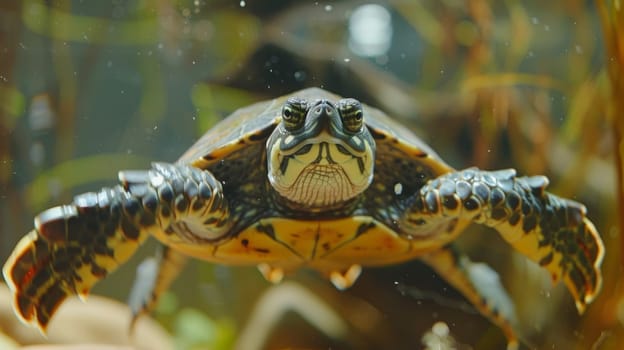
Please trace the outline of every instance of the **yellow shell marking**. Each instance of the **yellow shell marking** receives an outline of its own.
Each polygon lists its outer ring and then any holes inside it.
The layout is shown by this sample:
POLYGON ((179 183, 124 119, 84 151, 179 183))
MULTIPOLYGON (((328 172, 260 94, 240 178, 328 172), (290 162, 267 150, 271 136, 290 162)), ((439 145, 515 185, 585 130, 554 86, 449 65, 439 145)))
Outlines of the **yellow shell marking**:
POLYGON ((301 220, 281 218, 273 218, 263 219, 221 244, 213 246, 183 243, 179 241, 172 242, 169 237, 157 235, 158 238, 174 248, 199 259, 230 265, 252 265, 265 263, 288 272, 304 266, 328 274, 334 271, 344 271, 353 265, 362 264, 368 266, 388 265, 406 261, 438 249, 456 236, 464 227, 465 223, 457 224, 452 232, 434 237, 413 237, 401 236, 382 223, 367 216, 356 216, 331 220, 301 220))

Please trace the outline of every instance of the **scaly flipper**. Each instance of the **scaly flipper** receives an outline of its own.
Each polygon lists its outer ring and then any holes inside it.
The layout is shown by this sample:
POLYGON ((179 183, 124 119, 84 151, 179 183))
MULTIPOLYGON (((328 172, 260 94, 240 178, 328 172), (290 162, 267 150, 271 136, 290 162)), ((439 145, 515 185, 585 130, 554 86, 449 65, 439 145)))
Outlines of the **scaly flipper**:
POLYGON ((485 171, 471 168, 465 170, 446 174, 429 182, 421 188, 404 220, 405 224, 422 228, 455 218, 469 220, 495 228, 514 248, 550 272, 554 283, 562 278, 574 298, 579 312, 583 312, 586 305, 594 299, 600 289, 602 280, 600 267, 604 253, 603 243, 593 224, 586 217, 586 210, 583 205, 574 201, 558 197, 545 191, 548 181, 544 176, 516 177, 515 170, 485 171))
POLYGON ((516 317, 513 303, 500 283, 497 273, 483 263, 474 263, 451 246, 448 246, 424 256, 421 259, 433 268, 443 278, 466 297, 477 309, 481 313, 502 329, 508 340, 508 349, 517 349, 518 345, 517 338, 512 327, 516 321, 516 317))
POLYGON ((65 298, 70 295, 86 296, 95 283, 106 276, 129 258, 147 237, 150 231, 175 232, 181 231, 180 236, 187 234, 189 228, 218 231, 226 227, 227 204, 222 195, 221 185, 210 173, 190 166, 155 163, 150 171, 128 171, 119 173, 121 185, 111 188, 105 188, 97 193, 87 193, 77 196, 71 204, 48 209, 35 217, 35 228, 19 241, 3 268, 4 278, 14 294, 14 308, 24 322, 35 324, 43 333, 55 311, 65 298))

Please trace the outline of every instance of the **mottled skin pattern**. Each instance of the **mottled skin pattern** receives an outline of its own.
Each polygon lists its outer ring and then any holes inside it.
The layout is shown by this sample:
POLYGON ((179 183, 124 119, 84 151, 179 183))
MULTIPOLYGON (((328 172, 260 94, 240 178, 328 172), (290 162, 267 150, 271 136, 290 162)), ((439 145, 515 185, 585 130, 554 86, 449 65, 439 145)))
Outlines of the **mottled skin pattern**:
MULTIPOLYGON (((514 248, 549 271, 554 281, 563 280, 573 296, 580 313, 594 299, 601 286, 600 266, 604 250, 601 240, 582 205, 546 192, 547 179, 543 177, 517 177, 514 170, 485 171, 472 168, 457 172, 447 165, 422 141, 379 111, 366 105, 362 109, 374 156, 374 167, 362 171, 374 171, 372 181, 363 192, 335 207, 310 210, 284 199, 267 181, 267 145, 267 141, 282 120, 282 107, 288 97, 295 96, 312 101, 319 98, 337 102, 340 98, 321 89, 306 89, 277 99, 256 104, 239 110, 209 131, 174 164, 155 163, 149 171, 122 171, 118 186, 77 196, 71 204, 46 210, 35 219, 35 228, 19 242, 2 270, 15 298, 15 309, 19 317, 44 331, 52 315, 68 295, 86 295, 94 284, 127 260, 148 236, 155 236, 166 248, 151 289, 139 291, 140 301, 132 307, 137 314, 151 309, 159 294, 168 287, 188 256, 224 264, 257 265, 268 280, 278 282, 284 274, 301 267, 313 268, 326 276, 339 288, 346 288, 356 281, 361 266, 388 265, 418 258, 429 265, 470 300, 481 313, 503 329, 512 348, 518 344, 511 324, 514 318, 513 309, 502 287, 483 284, 476 265, 450 245, 469 223, 479 223, 495 228, 514 248)), ((353 128, 358 124, 351 119, 346 125, 353 128)))

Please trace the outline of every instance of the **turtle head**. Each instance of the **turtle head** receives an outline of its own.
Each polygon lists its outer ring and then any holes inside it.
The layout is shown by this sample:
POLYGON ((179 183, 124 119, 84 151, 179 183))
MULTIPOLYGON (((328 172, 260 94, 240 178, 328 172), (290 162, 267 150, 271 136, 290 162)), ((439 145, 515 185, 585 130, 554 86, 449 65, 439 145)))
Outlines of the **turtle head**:
POLYGON ((298 207, 319 211, 339 206, 363 192, 371 183, 373 175, 375 143, 364 123, 364 111, 360 102, 354 99, 342 99, 335 104, 327 100, 322 99, 311 102, 298 98, 289 98, 281 109, 281 121, 267 142, 268 179, 271 185, 279 194, 298 207))

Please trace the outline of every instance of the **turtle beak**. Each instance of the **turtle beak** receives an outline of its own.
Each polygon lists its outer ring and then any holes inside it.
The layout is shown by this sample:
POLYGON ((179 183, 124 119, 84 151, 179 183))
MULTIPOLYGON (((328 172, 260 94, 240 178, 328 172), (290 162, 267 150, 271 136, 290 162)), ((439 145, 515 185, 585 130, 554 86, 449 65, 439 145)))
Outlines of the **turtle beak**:
POLYGON ((327 100, 318 100, 314 106, 311 109, 309 113, 314 116, 318 124, 320 130, 324 131, 330 134, 335 134, 335 130, 340 130, 340 117, 339 113, 337 109, 332 103, 327 100))

